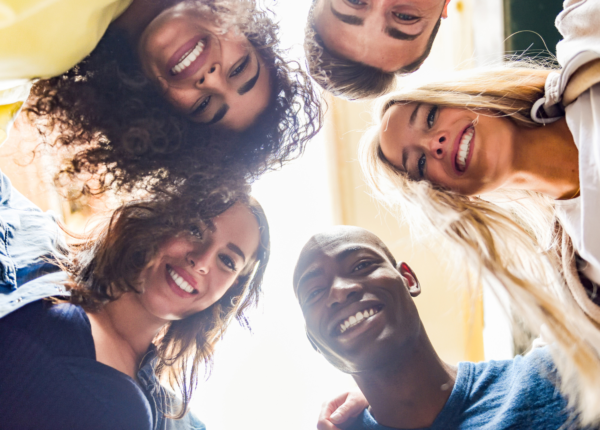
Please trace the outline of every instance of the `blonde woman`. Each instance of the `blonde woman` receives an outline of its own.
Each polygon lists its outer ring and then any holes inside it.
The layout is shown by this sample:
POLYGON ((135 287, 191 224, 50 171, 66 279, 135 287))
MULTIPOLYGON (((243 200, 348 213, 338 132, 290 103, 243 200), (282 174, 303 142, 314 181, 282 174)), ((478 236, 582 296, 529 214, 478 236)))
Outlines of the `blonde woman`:
MULTIPOLYGON (((567 107, 566 115, 551 122, 536 109, 537 121, 530 116, 534 104, 539 107, 550 70, 502 67, 459 73, 437 82, 424 84, 406 82, 404 89, 383 99, 378 110, 379 123, 365 136, 361 153, 361 162, 367 177, 379 197, 410 220, 442 233, 459 252, 453 255, 465 257, 483 280, 504 288, 533 329, 545 326, 547 339, 557 345, 555 352, 561 373, 563 390, 573 404, 578 404, 583 422, 591 422, 600 418, 597 406, 600 401, 600 303, 596 295, 600 254, 587 244, 586 236, 597 234, 598 224, 591 220, 586 206, 600 200, 600 193, 592 176, 593 167, 580 170, 586 163, 592 165, 600 143, 600 136, 589 135, 600 122, 600 113, 591 119, 589 113, 600 107, 600 88, 594 86, 567 107), (577 216, 583 220, 584 231, 578 231, 577 216), (548 262, 557 263, 553 271, 548 262)), ((559 84, 566 86, 567 78, 564 73, 559 84)))

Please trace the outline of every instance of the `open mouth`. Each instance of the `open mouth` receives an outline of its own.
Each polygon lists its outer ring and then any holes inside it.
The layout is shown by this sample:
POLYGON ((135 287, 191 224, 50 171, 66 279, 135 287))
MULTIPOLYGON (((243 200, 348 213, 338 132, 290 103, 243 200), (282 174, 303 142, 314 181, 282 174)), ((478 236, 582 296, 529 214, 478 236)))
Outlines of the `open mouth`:
POLYGON ((471 149, 471 144, 475 133, 474 126, 472 125, 466 128, 461 137, 457 152, 455 158, 455 168, 460 172, 466 171, 467 166, 471 149))
POLYGON ((336 330, 338 334, 342 334, 351 329, 363 323, 372 317, 377 314, 383 309, 383 305, 375 305, 363 310, 358 312, 342 321, 340 323, 336 330))
POLYGON ((204 36, 198 35, 188 41, 176 51, 166 65, 165 72, 174 80, 183 80, 195 75, 205 64, 210 54, 212 45, 210 36, 204 36))
POLYGON ((190 285, 184 278, 179 275, 167 264, 167 274, 178 288, 184 292, 191 294, 196 294, 199 292, 195 288, 190 285))
POLYGON ((200 55, 204 50, 206 44, 203 40, 199 40, 194 46, 182 55, 174 66, 170 69, 170 73, 174 76, 177 75, 187 69, 200 55))

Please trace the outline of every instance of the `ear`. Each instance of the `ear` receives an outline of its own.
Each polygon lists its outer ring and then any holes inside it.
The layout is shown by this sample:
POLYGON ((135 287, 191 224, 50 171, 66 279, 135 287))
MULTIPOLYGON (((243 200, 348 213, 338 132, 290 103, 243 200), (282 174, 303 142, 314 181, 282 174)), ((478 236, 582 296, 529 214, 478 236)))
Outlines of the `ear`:
POLYGON ((445 19, 448 17, 448 13, 447 12, 448 6, 451 0, 445 0, 445 4, 443 9, 441 17, 445 19))
POLYGON ((421 293, 421 289, 420 284, 415 274, 408 264, 404 262, 399 262, 397 269, 401 275, 404 279, 409 292, 412 297, 417 297, 421 293))

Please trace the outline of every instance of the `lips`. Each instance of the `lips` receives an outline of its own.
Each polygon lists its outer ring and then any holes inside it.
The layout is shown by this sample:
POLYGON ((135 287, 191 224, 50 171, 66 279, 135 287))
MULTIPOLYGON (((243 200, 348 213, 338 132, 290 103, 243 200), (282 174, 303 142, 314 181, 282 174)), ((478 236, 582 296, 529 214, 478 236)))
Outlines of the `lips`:
POLYGON ((196 290, 197 284, 193 277, 187 273, 184 269, 176 266, 166 265, 166 271, 165 275, 167 283, 173 292, 177 295, 184 298, 192 297, 199 292, 196 290))
POLYGON ((181 46, 172 56, 167 63, 164 75, 168 77, 171 80, 182 80, 194 75, 206 62, 211 49, 211 38, 207 37, 203 38, 201 35, 197 35, 181 46), (175 74, 172 71, 174 67, 178 65, 183 58, 196 48, 198 47, 199 41, 203 43, 202 51, 194 60, 181 71, 175 74))
POLYGON ((466 171, 469 165, 472 156, 475 133, 474 124, 470 124, 462 130, 462 132, 457 135, 452 153, 452 167, 457 175, 463 175, 466 171))
POLYGON ((332 318, 329 328, 329 333, 334 337, 338 337, 351 332, 362 325, 381 312, 384 306, 381 303, 373 301, 355 303, 348 307, 342 310, 332 318))

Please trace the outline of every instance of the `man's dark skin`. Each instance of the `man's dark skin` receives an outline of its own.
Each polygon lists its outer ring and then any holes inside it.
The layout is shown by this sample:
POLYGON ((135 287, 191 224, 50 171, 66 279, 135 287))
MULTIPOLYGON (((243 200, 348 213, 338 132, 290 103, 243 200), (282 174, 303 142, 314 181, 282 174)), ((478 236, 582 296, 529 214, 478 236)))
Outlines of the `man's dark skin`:
POLYGON ((294 288, 306 321, 307 336, 315 348, 337 368, 352 375, 370 405, 372 415, 382 425, 399 428, 419 428, 431 425, 448 400, 456 379, 456 369, 442 361, 435 351, 426 333, 413 300, 422 291, 415 274, 405 262, 397 264, 386 246, 372 233, 356 227, 340 226, 312 237, 302 250, 293 278, 294 288), (342 323, 360 312, 364 315, 365 309, 368 316, 351 326, 342 328, 342 323))

